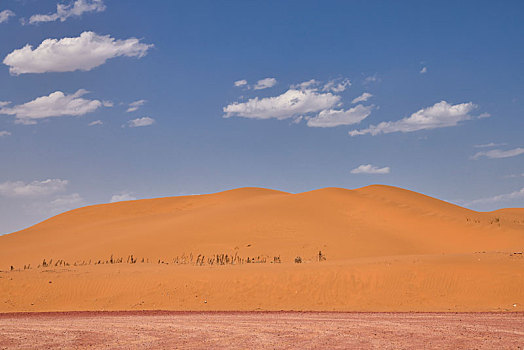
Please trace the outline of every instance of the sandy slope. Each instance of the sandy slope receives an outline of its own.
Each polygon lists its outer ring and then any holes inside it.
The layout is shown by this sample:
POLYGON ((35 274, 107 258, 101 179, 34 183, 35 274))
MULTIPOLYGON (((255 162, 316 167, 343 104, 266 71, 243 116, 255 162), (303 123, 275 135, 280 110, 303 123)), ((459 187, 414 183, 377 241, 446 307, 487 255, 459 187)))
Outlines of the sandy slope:
POLYGON ((61 214, 25 230, 0 237, 0 311, 15 311, 165 309, 176 310, 328 310, 391 311, 461 311, 524 310, 524 257, 515 253, 524 251, 524 209, 507 209, 486 213, 479 213, 403 189, 376 185, 354 190, 330 188, 297 194, 254 188, 245 188, 208 195, 175 197, 124 202, 86 207, 61 214), (303 261, 300 265, 293 262, 299 255, 303 261), (319 250, 326 260, 319 261, 319 250), (130 254, 137 263, 130 263, 130 254))

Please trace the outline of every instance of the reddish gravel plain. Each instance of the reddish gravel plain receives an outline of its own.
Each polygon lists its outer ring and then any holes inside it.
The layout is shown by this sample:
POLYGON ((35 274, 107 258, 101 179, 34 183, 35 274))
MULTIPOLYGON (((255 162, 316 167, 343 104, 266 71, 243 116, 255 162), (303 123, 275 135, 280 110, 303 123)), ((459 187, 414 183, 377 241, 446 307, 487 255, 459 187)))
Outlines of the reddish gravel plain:
POLYGON ((524 349, 524 314, 520 313, 362 313, 284 312, 174 312, 147 311, 143 312, 74 312, 70 313, 0 314, 0 349, 231 349, 524 349))

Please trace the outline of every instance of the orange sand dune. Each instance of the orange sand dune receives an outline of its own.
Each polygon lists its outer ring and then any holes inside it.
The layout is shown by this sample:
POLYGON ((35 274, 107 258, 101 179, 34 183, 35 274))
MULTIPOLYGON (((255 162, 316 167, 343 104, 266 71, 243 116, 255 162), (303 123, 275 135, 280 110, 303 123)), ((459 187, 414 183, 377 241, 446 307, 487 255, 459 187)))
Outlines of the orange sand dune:
POLYGON ((388 186, 374 185, 355 190, 328 188, 296 194, 257 188, 244 188, 207 195, 187 196, 131 201, 85 207, 61 214, 27 229, 0 237, 0 307, 0 311, 114 310, 151 309, 184 310, 319 310, 372 311, 461 311, 524 310, 524 259, 520 253, 524 250, 524 209, 505 209, 486 213, 476 212, 413 192, 388 186))

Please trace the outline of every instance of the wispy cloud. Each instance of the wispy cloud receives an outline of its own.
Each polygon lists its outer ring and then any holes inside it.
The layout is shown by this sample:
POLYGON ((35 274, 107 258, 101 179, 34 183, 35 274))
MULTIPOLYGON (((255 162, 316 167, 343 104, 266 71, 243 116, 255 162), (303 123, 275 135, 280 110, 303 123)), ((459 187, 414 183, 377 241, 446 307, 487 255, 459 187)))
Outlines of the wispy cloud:
POLYGON ((340 110, 328 109, 320 111, 316 116, 307 118, 307 125, 311 127, 333 127, 343 125, 350 125, 358 123, 368 117, 371 113, 373 106, 368 106, 358 105, 354 107, 347 110, 340 110))
POLYGON ((90 126, 102 125, 104 123, 100 120, 96 120, 91 122, 87 125, 90 126))
POLYGON ((50 22, 58 20, 62 22, 66 21, 69 17, 79 17, 83 14, 89 12, 103 12, 106 8, 102 0, 77 0, 67 4, 57 4, 57 10, 55 13, 47 14, 36 14, 31 16, 28 23, 33 24, 44 22, 50 22))
POLYGON ((373 96, 371 93, 364 92, 363 94, 357 97, 352 100, 352 104, 358 103, 360 102, 364 102, 366 101, 373 96))
POLYGON ((136 198, 132 193, 126 191, 116 194, 113 195, 110 200, 111 203, 117 202, 124 201, 136 200, 136 198))
POLYGON ((371 125, 369 128, 361 130, 353 130, 349 132, 349 136, 354 136, 367 134, 376 135, 383 133, 404 132, 412 132, 420 130, 457 126, 462 121, 470 120, 474 118, 469 113, 477 107, 473 102, 451 105, 444 100, 432 106, 421 109, 410 116, 397 121, 382 122, 377 125, 371 125))
POLYGON ((353 174, 389 174, 390 172, 390 167, 384 167, 380 168, 376 166, 370 165, 372 164, 368 164, 366 165, 360 165, 360 166, 356 168, 351 170, 352 175, 353 174))
POLYGON ((492 159, 497 158, 503 158, 514 157, 519 155, 524 154, 524 148, 516 148, 508 150, 495 149, 483 152, 478 152, 470 158, 476 160, 483 157, 484 157, 492 159))
POLYGON ((151 125, 155 123, 155 121, 153 118, 147 117, 141 117, 143 118, 138 118, 128 121, 127 125, 130 127, 142 127, 151 125))
POLYGON ((491 143, 482 144, 478 144, 473 146, 473 147, 478 148, 485 148, 496 147, 500 146, 507 145, 507 143, 497 143, 489 142, 491 143))
POLYGON ((497 195, 491 197, 487 197, 474 200, 465 203, 465 205, 487 204, 494 203, 503 202, 518 199, 524 199, 524 187, 519 190, 509 193, 497 195))
POLYGON ((254 86, 253 89, 255 90, 259 90, 273 87, 274 86, 277 84, 277 80, 274 78, 266 78, 258 81, 257 82, 254 86))
POLYGON ((16 118, 15 122, 22 124, 35 124, 40 119, 52 117, 73 116, 80 116, 94 111, 102 106, 102 102, 98 100, 91 100, 80 97, 89 92, 81 88, 75 94, 67 95, 60 91, 54 92, 47 96, 39 97, 29 102, 11 107, 4 107, 0 108, 0 114, 10 115, 14 115, 16 118))
POLYGON ((365 86, 366 85, 373 83, 382 81, 381 80, 378 76, 379 75, 375 74, 374 75, 366 77, 363 82, 365 86))
POLYGON ((512 174, 504 176, 504 178, 517 178, 524 177, 524 173, 519 173, 521 174, 512 174))
POLYGON ((122 40, 117 40, 107 35, 99 35, 93 32, 84 32, 78 37, 55 39, 45 39, 34 51, 31 45, 27 45, 8 54, 2 62, 9 67, 10 74, 15 75, 30 73, 61 72, 69 72, 79 70, 88 71, 103 64, 109 59, 120 56, 135 57, 142 58, 153 45, 141 43, 139 39, 133 38, 122 40))
POLYGON ((46 179, 48 180, 35 181, 28 183, 21 181, 9 181, 0 183, 0 195, 7 197, 26 197, 47 196, 64 190, 68 184, 68 180, 58 179, 46 179))
POLYGON ((73 193, 71 194, 58 196, 53 200, 47 206, 52 213, 62 212, 83 206, 85 203, 83 198, 77 193, 73 193))
POLYGON ((11 132, 7 131, 0 131, 0 137, 10 136, 11 134, 11 132))
POLYGON ((15 13, 12 11, 7 9, 0 12, 0 24, 3 23, 8 22, 9 18, 15 16, 15 13))
POLYGON ((340 79, 335 79, 330 81, 325 84, 322 90, 325 91, 330 91, 335 93, 339 93, 344 91, 349 87, 351 86, 351 83, 349 79, 345 78, 338 78, 340 79))
POLYGON ((424 66, 420 71, 420 72, 418 73, 423 74, 427 73, 428 70, 427 67, 424 66))
POLYGON ((142 99, 130 103, 128 109, 127 108, 126 112, 133 112, 137 110, 148 101, 143 99, 142 99))

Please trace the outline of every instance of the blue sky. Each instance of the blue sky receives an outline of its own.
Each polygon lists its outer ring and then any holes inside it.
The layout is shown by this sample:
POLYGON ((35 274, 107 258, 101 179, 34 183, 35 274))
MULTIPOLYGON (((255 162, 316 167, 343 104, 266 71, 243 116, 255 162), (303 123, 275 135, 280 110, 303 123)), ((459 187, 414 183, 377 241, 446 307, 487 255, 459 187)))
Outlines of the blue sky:
POLYGON ((216 1, 5 0, 0 3, 0 233, 21 229, 62 211, 85 205, 117 200, 215 192, 249 185, 298 192, 331 186, 353 188, 378 183, 403 187, 477 210, 490 210, 505 207, 524 207, 524 89, 523 2, 517 1, 216 1))

